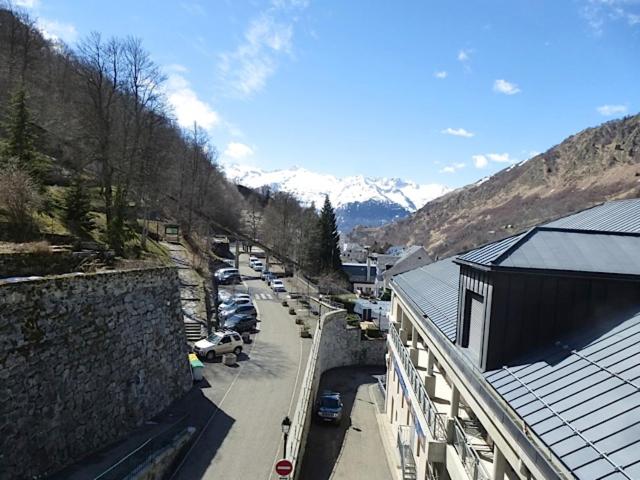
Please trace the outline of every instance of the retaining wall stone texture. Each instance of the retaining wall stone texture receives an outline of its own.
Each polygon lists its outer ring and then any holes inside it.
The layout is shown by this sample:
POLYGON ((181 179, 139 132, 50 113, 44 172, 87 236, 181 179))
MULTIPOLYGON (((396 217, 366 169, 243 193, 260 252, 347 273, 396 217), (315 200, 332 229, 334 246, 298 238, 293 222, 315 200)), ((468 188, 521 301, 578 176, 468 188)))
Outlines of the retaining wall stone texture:
POLYGON ((0 479, 28 478, 53 472, 121 438, 164 409, 173 401, 183 395, 192 385, 182 319, 176 268, 154 268, 150 269, 79 275, 73 274, 11 284, 0 285, 0 479))

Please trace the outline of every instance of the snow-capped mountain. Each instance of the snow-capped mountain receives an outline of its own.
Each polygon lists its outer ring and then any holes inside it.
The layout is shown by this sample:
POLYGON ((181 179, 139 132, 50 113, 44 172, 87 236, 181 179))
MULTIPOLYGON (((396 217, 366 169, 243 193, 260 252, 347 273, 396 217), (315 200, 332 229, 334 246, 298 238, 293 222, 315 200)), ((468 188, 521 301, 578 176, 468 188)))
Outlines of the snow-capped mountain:
POLYGON ((252 188, 268 186, 275 191, 287 191, 306 204, 314 203, 319 209, 327 194, 336 210, 341 231, 348 232, 356 225, 377 226, 407 215, 420 208, 430 200, 450 191, 448 187, 438 184, 421 184, 396 178, 372 178, 359 175, 341 178, 331 175, 314 172, 298 167, 283 170, 267 171, 237 164, 223 164, 226 175, 233 182, 252 188))

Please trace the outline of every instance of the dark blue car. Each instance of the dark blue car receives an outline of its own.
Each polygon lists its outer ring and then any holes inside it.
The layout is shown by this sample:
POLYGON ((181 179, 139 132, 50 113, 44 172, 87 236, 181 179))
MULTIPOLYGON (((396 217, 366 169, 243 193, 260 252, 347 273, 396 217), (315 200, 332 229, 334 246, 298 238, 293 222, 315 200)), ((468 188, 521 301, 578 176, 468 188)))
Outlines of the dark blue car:
POLYGON ((324 391, 319 397, 316 410, 317 418, 322 421, 337 423, 341 422, 343 406, 339 392, 324 391))

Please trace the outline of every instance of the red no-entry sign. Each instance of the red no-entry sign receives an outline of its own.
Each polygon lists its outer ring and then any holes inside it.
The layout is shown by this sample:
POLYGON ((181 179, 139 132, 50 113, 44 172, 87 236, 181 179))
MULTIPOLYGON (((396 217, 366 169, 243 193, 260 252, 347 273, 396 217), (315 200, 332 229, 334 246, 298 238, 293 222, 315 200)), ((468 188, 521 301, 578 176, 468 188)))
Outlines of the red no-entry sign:
POLYGON ((282 476, 286 476, 290 474, 293 470, 293 466, 292 464, 289 460, 285 459, 281 459, 276 463, 275 470, 278 475, 282 476))

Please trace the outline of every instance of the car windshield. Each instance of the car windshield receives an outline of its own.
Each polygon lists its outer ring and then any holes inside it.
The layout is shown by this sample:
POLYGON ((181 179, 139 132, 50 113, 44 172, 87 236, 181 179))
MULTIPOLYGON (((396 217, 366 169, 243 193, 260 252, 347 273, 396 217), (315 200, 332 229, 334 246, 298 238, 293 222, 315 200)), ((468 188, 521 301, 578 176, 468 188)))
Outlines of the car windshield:
POLYGON ((223 337, 222 335, 217 334, 213 334, 209 336, 208 341, 214 345, 216 345, 220 343, 223 337))
POLYGON ((340 408, 340 402, 337 398, 333 397, 323 397, 321 400, 321 407, 333 409, 337 409, 340 408))

